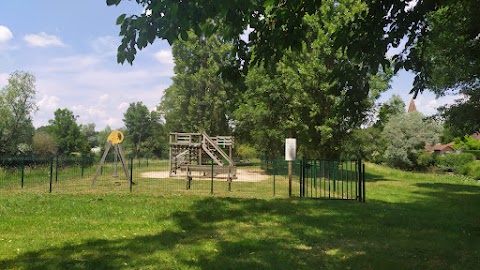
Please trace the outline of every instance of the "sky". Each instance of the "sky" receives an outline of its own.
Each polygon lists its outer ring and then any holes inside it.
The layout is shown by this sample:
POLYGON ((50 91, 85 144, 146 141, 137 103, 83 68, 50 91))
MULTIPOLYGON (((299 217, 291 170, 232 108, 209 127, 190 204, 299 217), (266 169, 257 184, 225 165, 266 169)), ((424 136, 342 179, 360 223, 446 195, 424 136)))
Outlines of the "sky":
MULTIPOLYGON (((58 108, 67 108, 78 116, 77 120, 79 124, 95 123, 97 131, 109 126, 114 129, 123 127, 123 116, 130 103, 142 101, 151 111, 159 104, 164 90, 171 85, 174 65, 170 47, 166 41, 157 40, 146 48, 138 52, 133 65, 116 63, 116 50, 120 43, 119 28, 115 23, 118 16, 124 13, 131 14, 140 14, 144 9, 134 1, 124 1, 118 6, 107 6, 105 0, 86 0, 76 1, 54 0, 25 0, 21 1, 3 1, 0 11, 0 88, 5 87, 9 75, 16 70, 28 72, 36 77, 36 103, 39 109, 33 117, 34 127, 48 125, 48 120, 54 118, 54 111, 58 108)), ((399 94, 408 106, 412 96, 408 94, 413 80, 413 75, 403 71, 393 79, 392 89, 382 95, 379 101, 384 102, 393 94, 399 94)), ((456 97, 449 96, 437 100, 433 94, 426 92, 415 99, 417 110, 427 115, 435 114, 437 106, 452 102, 456 97)))

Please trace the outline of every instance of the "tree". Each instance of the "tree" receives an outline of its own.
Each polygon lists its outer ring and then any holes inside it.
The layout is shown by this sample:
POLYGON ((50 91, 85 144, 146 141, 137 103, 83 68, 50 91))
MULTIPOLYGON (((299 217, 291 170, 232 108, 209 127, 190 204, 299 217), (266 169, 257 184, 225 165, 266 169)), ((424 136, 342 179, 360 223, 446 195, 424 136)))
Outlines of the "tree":
POLYGON ((433 145, 439 141, 442 128, 441 126, 430 118, 425 118, 420 112, 412 112, 410 113, 397 115, 391 118, 386 125, 382 133, 382 136, 386 144, 386 149, 383 155, 383 157, 386 163, 391 166, 404 169, 412 169, 416 167, 418 156, 423 151, 425 144, 433 145))
POLYGON ((428 15, 429 29, 429 33, 419 45, 419 49, 423 53, 424 67, 426 75, 426 81, 428 88, 432 90, 439 95, 443 95, 449 92, 463 92, 478 91, 480 86, 480 82, 478 78, 480 74, 480 18, 477 11, 480 3, 478 0, 456 0, 454 1, 447 1, 442 7, 428 15))
POLYGON ((195 35, 189 31, 187 40, 177 40, 173 45, 172 51, 175 61, 175 75, 172 79, 174 83, 166 89, 158 109, 164 115, 167 130, 171 132, 205 132, 211 135, 225 135, 230 133, 228 125, 229 106, 228 91, 231 91, 232 85, 221 78, 220 73, 221 67, 226 65, 232 56, 230 55, 232 45, 225 42, 216 36, 207 38, 195 35))
POLYGON ((90 124, 82 125, 80 127, 80 131, 82 136, 85 140, 87 144, 87 149, 91 149, 94 147, 101 145, 102 143, 98 141, 98 133, 95 129, 95 124, 93 123, 88 123, 90 124))
POLYGON ((377 118, 379 118, 378 119, 374 125, 374 127, 378 128, 383 131, 383 128, 388 121, 393 116, 406 113, 405 112, 405 104, 404 102, 399 95, 392 95, 392 97, 385 103, 380 107, 377 118))
POLYGON ((382 155, 385 151, 386 145, 385 139, 381 135, 381 134, 385 126, 392 117, 405 114, 405 104, 399 95, 392 95, 392 97, 379 107, 380 108, 374 118, 376 119, 374 124, 369 123, 353 130, 349 135, 344 146, 343 157, 346 159, 356 158, 360 156, 363 159, 377 163, 380 163, 384 160, 382 155))
POLYGON ((35 77, 28 73, 20 71, 14 71, 9 77, 7 86, 2 89, 0 93, 0 153, 10 155, 21 153, 21 149, 25 149, 24 145, 30 145, 33 137, 34 129, 32 122, 32 116, 38 109, 35 103, 35 77))
POLYGON ((53 136, 54 136, 57 143, 58 149, 58 153, 64 155, 75 153, 88 153, 90 149, 88 149, 86 140, 82 135, 80 130, 80 126, 76 122, 77 117, 71 111, 66 108, 62 109, 57 109, 54 113, 54 119, 49 120, 50 127, 48 128, 53 136))
POLYGON ((108 137, 112 131, 113 131, 111 127, 107 125, 104 129, 98 132, 97 136, 97 140, 100 146, 102 147, 106 144, 108 137))
POLYGON ((387 73, 375 76, 371 74, 363 74, 355 63, 349 61, 348 56, 340 50, 332 50, 330 36, 343 23, 325 25, 331 20, 345 18, 345 14, 333 12, 322 16, 317 14, 304 17, 309 26, 308 42, 303 42, 301 52, 290 51, 285 54, 274 70, 261 67, 250 68, 246 79, 247 89, 235 114, 235 123, 236 133, 253 140, 248 142, 264 149, 275 156, 281 154, 284 137, 295 136, 300 144, 300 154, 313 158, 335 158, 339 156, 345 139, 352 130, 362 124, 380 93, 388 88, 391 76, 387 73), (331 77, 343 73, 341 80, 331 82, 331 77), (357 91, 362 88, 369 89, 365 91, 357 91))
POLYGON ((440 116, 444 122, 445 130, 443 136, 444 143, 451 142, 455 137, 463 138, 463 136, 468 135, 480 130, 480 120, 478 116, 480 113, 480 91, 471 89, 473 90, 464 91, 463 98, 457 99, 453 104, 440 107, 438 110, 440 116))
POLYGON ((36 131, 34 136, 33 137, 33 149, 36 154, 42 156, 48 157, 57 154, 58 148, 56 144, 55 139, 51 135, 46 132, 42 131, 36 131))
POLYGON ((140 152, 141 148, 141 144, 145 142, 152 134, 153 129, 154 125, 153 124, 159 121, 158 114, 154 112, 150 112, 146 106, 141 102, 134 103, 130 103, 130 104, 127 110, 124 114, 124 121, 126 128, 126 138, 132 141, 133 147, 133 154, 136 159, 140 152))
MULTIPOLYGON (((248 1, 238 0, 218 1, 137 0, 146 12, 141 14, 128 16, 124 14, 120 15, 117 20, 122 38, 117 54, 118 62, 133 62, 138 49, 143 49, 158 38, 167 40, 171 44, 179 38, 186 39, 190 28, 199 36, 208 36, 220 32, 224 40, 231 41, 234 45, 236 54, 242 61, 237 62, 239 69, 246 63, 250 63, 251 48, 256 48, 254 57, 266 63, 279 61, 288 49, 300 50, 304 41, 308 39, 308 25, 303 18, 316 13, 320 10, 327 15, 331 12, 340 12, 344 14, 355 14, 347 19, 334 18, 346 22, 332 34, 334 50, 340 48, 349 55, 349 59, 361 65, 362 72, 374 74, 380 65, 384 67, 390 65, 386 53, 389 49, 399 47, 403 38, 407 40, 404 50, 393 57, 397 71, 400 67, 417 73, 412 91, 416 93, 426 90, 427 74, 425 68, 425 58, 420 44, 428 37, 430 27, 428 15, 440 8, 451 6, 457 0, 435 1, 430 0, 420 1, 406 1, 392 0, 372 1, 304 0, 270 0, 248 1), (247 44, 240 37, 249 26, 252 30, 247 44), (353 5, 341 5, 341 3, 353 3, 353 5)), ((471 11, 459 14, 466 16, 471 23, 479 19, 475 12, 479 0, 462 0, 469 5, 471 11)), ((117 5, 123 0, 107 0, 107 5, 117 5)), ((461 51, 466 57, 465 51, 461 51)))

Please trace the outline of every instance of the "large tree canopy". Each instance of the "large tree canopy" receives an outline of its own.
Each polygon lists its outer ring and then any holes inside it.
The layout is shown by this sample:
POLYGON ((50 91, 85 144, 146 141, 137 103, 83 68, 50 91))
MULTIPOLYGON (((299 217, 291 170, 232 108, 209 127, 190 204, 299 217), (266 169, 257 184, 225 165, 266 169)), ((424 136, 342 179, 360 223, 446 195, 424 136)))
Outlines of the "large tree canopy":
MULTIPOLYGON (((291 48, 301 49, 301 45, 308 37, 308 23, 304 21, 305 16, 314 14, 321 10, 325 12, 342 12, 347 15, 344 24, 331 35, 334 47, 343 49, 350 59, 361 65, 363 74, 375 73, 380 65, 385 66, 390 65, 385 53, 391 48, 400 46, 405 37, 407 41, 404 50, 394 57, 397 70, 402 67, 417 73, 413 90, 417 93, 426 87, 427 78, 425 57, 419 45, 429 33, 428 16, 439 8, 454 5, 456 1, 422 0, 418 1, 404 0, 347 0, 343 1, 327 0, 253 0, 210 1, 200 0, 185 1, 170 0, 137 0, 145 9, 144 13, 127 16, 125 13, 118 17, 117 22, 120 26, 120 34, 123 38, 118 50, 118 61, 132 63, 137 52, 153 42, 158 38, 168 40, 171 44, 179 38, 187 39, 188 30, 193 29, 199 36, 220 33, 224 39, 233 42, 238 58, 245 61, 237 61, 239 69, 243 63, 249 63, 250 48, 255 47, 255 58, 267 62, 280 60, 285 52, 291 48), (240 37, 248 27, 252 30, 249 35, 249 43, 243 41, 240 37), (348 8, 350 7, 360 8, 360 12, 348 8), (360 7, 351 3, 361 3, 360 7), (339 5, 340 1, 347 5, 339 5)), ((478 0, 462 0, 471 6, 478 7, 478 0)), ((107 0, 107 5, 117 5, 123 0, 107 0)), ((477 15, 470 12, 463 15, 472 17, 477 15)))
POLYGON ((423 67, 428 88, 440 95, 451 92, 468 92, 469 96, 474 91, 478 91, 480 87, 480 16, 478 16, 478 12, 480 5, 480 0, 457 0, 453 1, 447 1, 448 5, 445 5, 435 12, 428 15, 429 29, 429 33, 419 44, 419 50, 423 53, 424 67, 423 67))
MULTIPOLYGON (((236 133, 249 142, 277 157, 280 153, 274 153, 283 147, 283 137, 294 136, 299 140, 300 154, 310 157, 321 158, 331 158, 338 157, 344 140, 354 127, 358 127, 364 122, 368 113, 381 92, 389 88, 390 74, 374 74, 366 73, 354 62, 349 60, 348 55, 340 49, 333 49, 331 37, 332 33, 354 14, 346 15, 342 12, 326 12, 331 7, 323 6, 320 14, 304 17, 309 29, 306 40, 302 44, 302 49, 298 51, 288 50, 272 70, 257 66, 250 69, 246 78, 247 89, 235 113, 235 121, 236 133), (338 76, 338 80, 332 79, 338 76)), ((337 7, 361 12, 362 6, 359 2, 355 3, 337 3, 337 7), (348 7, 346 5, 354 5, 357 7, 348 7)))
POLYGON ((172 50, 175 61, 173 84, 165 90, 159 109, 162 113, 166 122, 166 127, 169 132, 205 132, 213 136, 229 134, 228 119, 228 109, 230 101, 227 97, 228 90, 232 89, 232 84, 224 80, 219 76, 220 68, 226 65, 231 57, 231 44, 226 43, 215 36, 207 38, 198 36, 189 31, 187 40, 179 40, 174 43, 172 50))

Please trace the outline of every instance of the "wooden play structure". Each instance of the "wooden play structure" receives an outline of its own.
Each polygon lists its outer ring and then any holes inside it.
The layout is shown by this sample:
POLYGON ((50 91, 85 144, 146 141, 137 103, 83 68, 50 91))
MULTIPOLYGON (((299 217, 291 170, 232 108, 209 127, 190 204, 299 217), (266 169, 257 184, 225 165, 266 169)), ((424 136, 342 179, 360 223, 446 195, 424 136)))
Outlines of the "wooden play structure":
POLYGON ((201 178, 221 178, 226 179, 230 182, 236 178, 237 169, 232 158, 234 145, 234 138, 230 136, 224 136, 210 137, 204 133, 169 133, 170 157, 170 177, 185 176, 189 182, 192 177, 201 178))

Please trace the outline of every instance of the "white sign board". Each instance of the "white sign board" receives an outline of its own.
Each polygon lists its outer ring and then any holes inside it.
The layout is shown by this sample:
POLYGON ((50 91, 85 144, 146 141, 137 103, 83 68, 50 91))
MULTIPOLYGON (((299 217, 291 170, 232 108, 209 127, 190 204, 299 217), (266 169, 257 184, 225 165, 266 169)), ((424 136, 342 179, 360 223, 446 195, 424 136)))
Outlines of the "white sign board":
POLYGON ((296 160, 296 139, 294 138, 287 138, 285 142, 285 160, 288 161, 292 161, 296 160))

